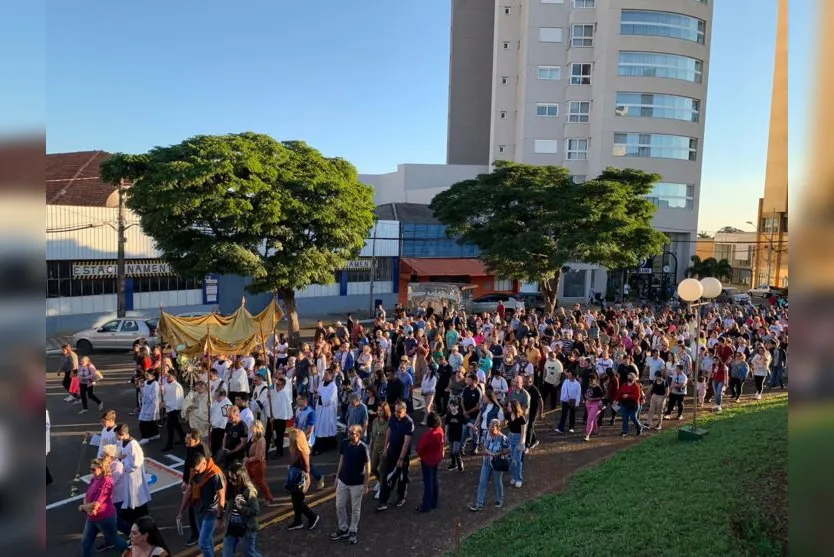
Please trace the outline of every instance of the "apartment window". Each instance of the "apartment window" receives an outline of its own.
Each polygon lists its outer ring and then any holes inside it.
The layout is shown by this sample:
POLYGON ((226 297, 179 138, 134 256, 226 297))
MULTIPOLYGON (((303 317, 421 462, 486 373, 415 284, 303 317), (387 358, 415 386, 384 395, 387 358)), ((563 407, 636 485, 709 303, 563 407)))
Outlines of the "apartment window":
POLYGON ((619 52, 619 76, 653 77, 675 79, 698 83, 702 81, 703 61, 692 58, 678 55, 646 52, 619 52))
POLYGON ((682 160, 697 161, 698 139, 683 136, 659 134, 615 133, 613 155, 621 157, 634 157, 665 158, 682 160))
POLYGON ((504 50, 509 50, 510 46, 510 42, 505 42, 507 41, 503 42, 502 46, 504 50))
POLYGON ((577 25, 573 25, 571 29, 571 46, 576 47, 593 47, 594 24, 579 24, 577 25))
POLYGON ((705 21, 694 17, 670 12, 635 10, 622 10, 620 35, 633 35, 665 37, 705 44, 705 21))
POLYGON ((538 66, 537 73, 538 79, 543 80, 560 80, 561 68, 558 66, 538 66))
POLYGON ((617 92, 615 115, 622 117, 641 117, 671 119, 693 122, 698 122, 700 114, 700 101, 692 98, 674 95, 645 93, 617 92))
POLYGON ((586 180, 586 175, 571 175, 570 177, 573 183, 576 184, 581 184, 585 182, 586 180))
POLYGON ((691 184, 664 182, 658 182, 653 187, 652 192, 646 197, 660 208, 693 210, 694 200, 695 186, 691 184))
POLYGON ((571 66, 571 72, 570 85, 591 85, 591 63, 573 63, 571 66))
POLYGON ((507 111, 500 111, 500 119, 502 119, 502 120, 507 118, 507 111))
POLYGON ((568 121, 571 123, 588 123, 590 120, 590 101, 571 101, 569 104, 569 112, 568 121))
POLYGON ((558 140, 534 140, 534 152, 541 154, 558 154, 558 140))
POLYGON ((548 42, 561 43, 563 40, 562 34, 563 32, 562 28, 541 27, 539 30, 539 42, 548 42))
POLYGON ((589 140, 587 139, 566 139, 566 156, 567 160, 587 160, 589 140))
POLYGON ((573 8, 595 8, 595 0, 573 0, 573 8))
POLYGON ((509 80, 510 79, 506 76, 502 76, 501 79, 501 83, 505 85, 508 84, 509 80))
POLYGON ((536 106, 536 115, 540 117, 558 117, 558 104, 548 103, 538 103, 536 106))
POLYGON ((509 6, 504 6, 503 10, 505 15, 507 15, 511 14, 511 7, 509 6))

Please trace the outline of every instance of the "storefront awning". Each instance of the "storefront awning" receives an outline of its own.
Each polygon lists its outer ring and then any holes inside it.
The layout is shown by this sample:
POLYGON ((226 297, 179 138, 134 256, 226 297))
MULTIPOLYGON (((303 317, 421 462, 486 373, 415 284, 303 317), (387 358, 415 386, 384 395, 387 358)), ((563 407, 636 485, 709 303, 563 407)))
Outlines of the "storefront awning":
POLYGON ((489 272, 485 266, 479 259, 469 258, 404 258, 400 261, 405 265, 405 271, 410 274, 421 276, 488 276, 489 272))

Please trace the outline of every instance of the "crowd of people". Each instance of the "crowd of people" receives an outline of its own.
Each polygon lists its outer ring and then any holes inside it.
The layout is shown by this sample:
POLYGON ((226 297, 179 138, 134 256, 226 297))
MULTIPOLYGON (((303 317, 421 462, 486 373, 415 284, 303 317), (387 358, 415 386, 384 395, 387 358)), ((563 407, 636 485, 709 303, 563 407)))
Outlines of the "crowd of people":
MULTIPOLYGON (((206 556, 214 555, 214 533, 224 533, 223 556, 231 556, 239 546, 246 556, 257 556, 258 516, 263 507, 276 504, 266 480, 266 460, 288 455, 288 472, 283 487, 289 494, 295 516, 287 530, 315 529, 321 517, 305 501, 312 482, 323 488, 326 480, 314 463, 321 453, 338 450, 339 458, 335 481, 338 527, 330 538, 357 544, 363 496, 373 490, 378 513, 406 504, 413 450, 419 458, 424 492, 415 511, 429 513, 439 505, 439 466, 448 457, 447 472, 464 471, 464 457, 474 455, 481 469, 470 510, 482 511, 492 481, 497 509, 504 504, 504 472, 510 474, 509 487, 523 487, 525 461, 538 445, 546 411, 559 409, 552 426, 559 436, 573 435, 581 419, 583 441, 590 442, 620 416, 623 437, 662 429, 664 420, 682 420, 689 401, 721 412, 728 400, 738 402, 752 376, 757 400, 766 388, 784 388, 788 349, 788 306, 715 305, 701 307, 700 329, 695 314, 684 306, 641 307, 625 306, 558 309, 552 315, 533 311, 513 314, 500 305, 494 314, 473 315, 447 308, 418 307, 408 314, 399 308, 390 318, 380 306, 372 323, 364 325, 351 317, 330 327, 318 322, 313 340, 292 351, 281 334, 252 354, 205 356, 200 363, 200 374, 186 395, 178 379, 185 362, 169 346, 136 348, 138 441, 112 411, 102 413, 101 445, 91 468, 94 477, 80 510, 88 515, 82 542, 83 555, 90 555, 97 531, 104 535, 104 547, 128 548, 129 537, 132 555, 166 555, 167 549, 147 512, 150 495, 142 467, 144 445, 161 439, 160 423, 166 430, 164 450, 185 444, 185 462, 178 524, 189 521, 191 539, 206 556)), ((64 370, 72 380, 79 360, 66 346, 64 370)), ((80 396, 93 399, 94 373, 80 396)))

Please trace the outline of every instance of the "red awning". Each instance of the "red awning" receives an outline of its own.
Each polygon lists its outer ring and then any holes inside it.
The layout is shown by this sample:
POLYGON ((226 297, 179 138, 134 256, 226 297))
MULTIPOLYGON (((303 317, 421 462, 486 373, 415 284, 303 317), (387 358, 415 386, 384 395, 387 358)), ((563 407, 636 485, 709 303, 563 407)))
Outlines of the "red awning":
POLYGON ((419 258, 404 258, 400 260, 407 267, 406 271, 410 270, 410 274, 421 276, 488 276, 489 274, 485 266, 480 260, 472 258, 429 258, 425 259, 419 258))

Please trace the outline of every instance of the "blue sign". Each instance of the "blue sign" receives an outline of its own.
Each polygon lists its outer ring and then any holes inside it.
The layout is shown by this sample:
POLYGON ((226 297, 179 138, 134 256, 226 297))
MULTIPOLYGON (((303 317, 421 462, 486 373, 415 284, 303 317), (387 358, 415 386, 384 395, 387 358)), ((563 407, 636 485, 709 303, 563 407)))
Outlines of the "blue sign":
POLYGON ((203 282, 203 304, 206 305, 219 303, 219 274, 211 274, 204 277, 203 282))
POLYGON ((148 486, 152 486, 157 483, 158 479, 156 475, 154 474, 145 473, 145 475, 148 486))

